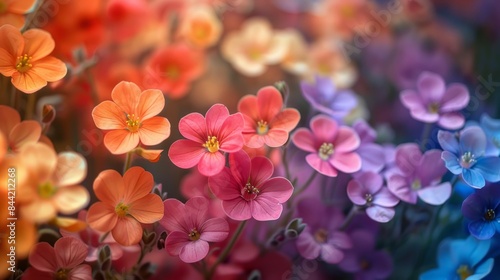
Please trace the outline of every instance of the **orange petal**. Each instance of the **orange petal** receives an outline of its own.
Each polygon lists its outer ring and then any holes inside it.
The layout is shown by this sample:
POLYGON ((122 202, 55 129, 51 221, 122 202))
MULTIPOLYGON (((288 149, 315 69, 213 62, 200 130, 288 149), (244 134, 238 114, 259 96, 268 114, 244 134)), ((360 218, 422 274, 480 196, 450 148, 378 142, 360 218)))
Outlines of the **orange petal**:
POLYGON ((8 10, 13 13, 23 14, 27 13, 34 4, 36 0, 8 0, 4 2, 7 2, 8 4, 8 10))
POLYGON ((98 199, 104 203, 111 205, 116 205, 123 199, 124 195, 124 185, 122 176, 116 171, 109 169, 101 172, 95 180, 93 186, 94 192, 98 199))
POLYGON ((33 61, 33 66, 30 71, 32 71, 45 80, 49 82, 53 82, 61 80, 67 73, 67 68, 64 62, 52 56, 48 56, 34 62, 33 61))
POLYGON ((155 145, 160 143, 170 136, 170 130, 171 126, 169 121, 165 118, 161 117, 153 117, 142 122, 142 125, 138 132, 139 134, 140 140, 143 144, 148 145, 155 145))
POLYGON ((0 48, 0 73, 5 76, 9 77, 13 75, 13 73, 17 72, 17 69, 15 68, 16 58, 5 50, 0 48))
POLYGON ((5 14, 0 14, 0 25, 9 24, 19 29, 20 29, 24 26, 25 22, 25 18, 23 15, 11 13, 3 13, 5 14))
POLYGON ((16 88, 25 93, 31 94, 39 90, 45 86, 47 85, 47 81, 32 71, 30 71, 23 73, 15 72, 12 76, 12 83, 16 88))
POLYGON ((0 123, 0 132, 4 134, 7 137, 15 126, 21 122, 20 116, 18 112, 14 109, 10 107, 4 105, 0 105, 0 119, 2 120, 0 123))
POLYGON ((115 86, 112 91, 111 95, 114 102, 124 111, 128 114, 132 114, 135 113, 136 107, 139 101, 141 90, 135 83, 122 81, 115 86))
MULTIPOLYGON (((164 150, 154 150, 144 149, 140 147, 135 149, 135 153, 138 155, 151 162, 158 162, 163 151, 164 150)), ((1 160, 1 156, 0 158, 1 160)))
POLYGON ((95 124, 98 128, 106 130, 117 129, 123 129, 127 127, 126 122, 126 114, 118 105, 111 101, 107 100, 99 104, 93 109, 92 114, 93 119, 95 124))
POLYGON ((113 130, 107 133, 104 138, 104 143, 106 147, 111 153, 116 154, 123 154, 128 152, 138 146, 139 142, 139 133, 132 133, 127 130, 123 129, 121 130, 113 130))
POLYGON ((139 222, 134 219, 129 217, 118 219, 115 227, 113 228, 112 233, 113 238, 120 244, 126 246, 134 245, 139 243, 142 237, 143 230, 139 222))
POLYGON ((103 232, 108 232, 112 230, 115 226, 117 224, 118 218, 116 214, 113 206, 100 202, 96 202, 89 208, 87 216, 87 222, 92 229, 103 232))
POLYGON ((260 114, 260 116, 263 120, 270 121, 281 111, 283 104, 283 99, 280 92, 276 88, 271 86, 267 86, 259 90, 257 94, 257 102, 260 114))
POLYGON ((15 58, 21 55, 25 45, 23 37, 18 28, 8 24, 0 26, 0 49, 4 49, 15 58))
POLYGON ((83 230, 87 227, 87 223, 81 220, 77 219, 61 217, 56 217, 56 218, 52 220, 50 224, 54 225, 60 229, 66 231, 73 233, 82 231, 83 230))
POLYGON ((282 129, 288 132, 289 132, 295 128, 300 120, 300 115, 299 111, 293 108, 288 108, 277 114, 270 124, 271 127, 274 128, 282 129))
POLYGON ((38 236, 35 225, 34 224, 24 220, 18 220, 16 223, 16 240, 22 240, 22 242, 16 242, 16 256, 21 259, 27 257, 31 249, 34 245, 37 240, 38 236))
POLYGON ((0 161, 1 163, 7 151, 7 142, 4 135, 0 131, 0 161))
POLYGON ((158 195, 149 193, 144 197, 131 203, 130 204, 130 209, 129 214, 131 215, 140 222, 148 224, 153 223, 162 219, 164 214, 164 210, 163 203, 161 199, 158 195))
POLYGON ((142 167, 134 166, 128 170, 124 175, 123 179, 124 183, 124 202, 129 203, 141 198, 145 196, 151 192, 154 185, 154 180, 152 174, 149 172, 144 170, 142 167))
POLYGON ((57 192, 53 198, 55 204, 60 213, 67 215, 73 214, 80 210, 88 205, 90 198, 88 191, 84 187, 80 186, 71 186, 67 187, 59 188, 57 192))
POLYGON ((11 131, 9 137, 9 145, 13 151, 17 152, 24 146, 31 143, 37 143, 40 137, 42 130, 40 124, 36 121, 23 121, 14 127, 11 131))
POLYGON ((30 29, 22 34, 25 40, 24 53, 31 57, 31 61, 35 62, 36 61, 49 55, 54 49, 55 43, 50 33, 46 31, 39 29, 30 29))
POLYGON ((253 120, 259 121, 260 119, 258 107, 257 102, 257 97, 253 95, 247 95, 242 97, 238 103, 237 107, 239 112, 250 117, 253 120))
POLYGON ((23 205, 20 209, 21 217, 26 220, 36 223, 45 223, 51 220, 56 216, 57 212, 54 204, 49 200, 42 199, 38 199, 27 205, 23 205))
MULTIPOLYGON (((20 156, 23 161, 23 167, 30 171, 30 173, 34 174, 36 179, 40 181, 48 181, 54 173, 55 169, 57 165, 57 157, 55 151, 46 145, 41 143, 34 143, 25 146, 20 152, 20 156)), ((39 183, 43 182, 36 182, 39 183)))
POLYGON ((56 170, 54 176, 54 180, 59 187, 72 185, 77 184, 83 181, 87 173, 87 163, 84 157, 77 153, 73 152, 63 152, 59 153, 58 157, 56 170))
POLYGON ((137 106, 136 111, 138 117, 142 120, 148 119, 159 114, 163 109, 165 105, 165 99, 162 92, 160 90, 150 89, 141 93, 137 106))

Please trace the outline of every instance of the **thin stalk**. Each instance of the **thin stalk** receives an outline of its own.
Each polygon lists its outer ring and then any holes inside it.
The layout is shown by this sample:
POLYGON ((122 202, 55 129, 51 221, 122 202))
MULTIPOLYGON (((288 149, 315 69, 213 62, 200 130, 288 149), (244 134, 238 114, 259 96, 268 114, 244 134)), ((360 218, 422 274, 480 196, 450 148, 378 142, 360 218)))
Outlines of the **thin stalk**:
POLYGON ((428 142, 431 131, 432 125, 431 123, 426 123, 423 130, 420 145, 420 149, 421 151, 425 151, 426 146, 428 142))
POLYGON ((34 93, 30 94, 29 93, 28 97, 25 114, 25 120, 29 120, 32 119, 33 115, 35 109, 36 97, 34 93))
POLYGON ((131 151, 129 151, 126 156, 126 160, 125 161, 123 170, 123 174, 125 174, 126 171, 131 167, 132 159, 133 152, 131 151))

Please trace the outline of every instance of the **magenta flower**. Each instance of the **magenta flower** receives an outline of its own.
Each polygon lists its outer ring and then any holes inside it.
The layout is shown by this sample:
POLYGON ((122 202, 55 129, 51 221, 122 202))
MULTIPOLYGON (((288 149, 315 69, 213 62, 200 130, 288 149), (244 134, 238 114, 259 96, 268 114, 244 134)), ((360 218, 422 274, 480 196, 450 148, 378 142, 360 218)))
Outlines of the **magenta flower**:
POLYGON ((406 90, 401 92, 400 99, 404 106, 409 109, 412 117, 417 120, 427 123, 433 123, 437 122, 441 127, 448 129, 456 129, 461 128, 464 124, 464 116, 458 111, 466 107, 469 102, 469 94, 467 89, 464 85, 456 83, 450 84, 447 88, 444 81, 439 75, 429 72, 423 72, 419 77, 417 83, 417 91, 413 90, 406 90))
POLYGON ((336 177, 339 170, 346 173, 352 173, 361 169, 361 157, 354 151, 359 147, 360 143, 359 137, 353 129, 345 126, 339 126, 335 120, 325 115, 318 115, 313 118, 310 123, 311 130, 304 128, 299 128, 292 137, 293 142, 298 148, 311 153, 306 156, 306 160, 310 166, 320 173, 330 177, 336 177))
POLYGON ((29 256, 29 262, 32 267, 27 270, 23 276, 23 279, 58 279, 81 280, 92 280, 92 270, 89 264, 83 264, 83 263, 88 253, 88 248, 81 240, 71 237, 63 237, 55 242, 54 247, 45 242, 36 244, 32 249, 29 256))
POLYGON ((426 203, 433 205, 441 205, 450 197, 452 189, 449 182, 440 183, 442 177, 447 171, 445 166, 441 158, 441 150, 430 150, 422 154, 417 144, 411 143, 399 145, 396 150, 396 163, 397 171, 388 178, 387 185, 389 190, 400 199, 406 202, 414 204, 417 202, 417 197, 419 197, 426 203))
POLYGON ((172 255, 179 256, 181 260, 187 263, 193 263, 201 260, 206 257, 209 251, 209 246, 208 242, 220 242, 227 238, 229 231, 229 226, 226 220, 221 218, 217 218, 207 219, 209 203, 208 199, 201 197, 193 197, 187 201, 185 205, 176 199, 168 199, 164 201, 164 212, 165 214, 160 223, 168 232, 167 238, 165 244, 167 252, 172 255))
POLYGON ((229 155, 229 160, 230 168, 225 168, 222 172, 215 176, 209 178, 209 186, 215 196, 222 200, 223 209, 230 218, 236 220, 247 220, 251 218, 261 221, 275 220, 279 218, 283 209, 282 203, 286 202, 291 196, 293 192, 293 187, 289 180, 282 177, 271 178, 274 171, 274 167, 271 161, 264 157, 254 157, 252 160, 243 150, 229 155))
POLYGON ((348 183, 347 192, 349 199, 356 205, 364 206, 366 210, 366 214, 372 219, 378 222, 384 223, 389 221, 394 217, 395 213, 394 207, 400 200, 392 194, 383 184, 383 179, 381 175, 373 172, 364 172, 348 183))
POLYGON ((198 113, 191 113, 182 118, 179 123, 179 128, 180 132, 186 139, 177 140, 171 146, 168 152, 169 157, 174 164, 181 168, 191 168, 197 165, 200 173, 206 176, 212 176, 217 174, 224 168, 225 162, 224 152, 230 153, 238 151, 242 149, 244 142, 242 132, 244 121, 241 113, 238 113, 230 115, 227 107, 221 104, 214 104, 207 112, 205 117, 198 113))

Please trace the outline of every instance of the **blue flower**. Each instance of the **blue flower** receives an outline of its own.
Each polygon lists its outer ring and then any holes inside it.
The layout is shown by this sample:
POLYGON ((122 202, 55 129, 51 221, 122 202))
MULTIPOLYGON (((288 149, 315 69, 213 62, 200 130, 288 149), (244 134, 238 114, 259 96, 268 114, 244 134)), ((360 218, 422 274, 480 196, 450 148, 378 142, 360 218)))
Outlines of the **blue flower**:
POLYGON ((462 205, 462 214, 470 221, 468 225, 469 232, 475 237, 479 239, 490 239, 496 232, 500 232, 500 186, 491 184, 479 190, 478 190, 465 199, 462 205))
POLYGON ((500 154, 500 120, 491 118, 488 114, 484 113, 481 117, 480 121, 480 125, 484 132, 487 138, 487 151, 497 156, 500 154))
POLYGON ((500 181, 500 157, 485 156, 486 144, 486 137, 484 132, 479 126, 470 126, 462 130, 458 138, 452 132, 442 131, 438 131, 438 140, 443 150, 441 157, 445 162, 447 169, 455 175, 461 174, 464 181, 469 185, 476 188, 481 188, 485 186, 485 181, 494 182, 500 181))
POLYGON ((453 240, 447 239, 442 241, 438 249, 438 268, 425 272, 419 276, 419 280, 434 280, 438 279, 455 280, 478 280, 483 278, 489 274, 493 267, 494 263, 494 258, 484 259, 489 250, 491 244, 490 240, 478 240, 471 236, 466 239, 464 240, 453 240))
POLYGON ((316 84, 311 84, 304 82, 301 83, 301 87, 303 95, 313 108, 338 120, 349 114, 349 112, 357 106, 357 100, 355 94, 349 90, 337 90, 330 78, 324 77, 316 76, 316 84))

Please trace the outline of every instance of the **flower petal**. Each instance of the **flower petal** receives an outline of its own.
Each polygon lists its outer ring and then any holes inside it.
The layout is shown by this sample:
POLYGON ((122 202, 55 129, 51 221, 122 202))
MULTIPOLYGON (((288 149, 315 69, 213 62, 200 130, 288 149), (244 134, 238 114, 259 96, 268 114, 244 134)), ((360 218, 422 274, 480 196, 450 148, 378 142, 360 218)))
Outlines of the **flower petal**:
POLYGON ((365 196, 367 192, 364 187, 359 181, 360 180, 353 180, 349 181, 347 188, 347 194, 350 200, 355 204, 360 205, 364 205, 366 204, 366 200, 365 196))
POLYGON ((61 237, 54 245, 55 257, 59 268, 67 268, 71 269, 82 263, 85 259, 88 253, 88 247, 79 239, 72 237, 61 237))
POLYGON ((214 176, 209 177, 208 182, 210 189, 216 197, 222 200, 229 200, 237 198, 241 196, 241 190, 242 186, 235 179, 232 173, 229 168, 224 168, 221 172, 214 176))
POLYGON ((268 86, 261 89, 257 92, 257 104, 259 111, 259 115, 262 120, 270 122, 281 110, 283 105, 283 99, 280 92, 276 88, 271 86, 268 86))
POLYGON ((201 233, 200 238, 201 239, 208 242, 219 242, 224 241, 227 237, 229 233, 229 227, 228 223, 225 219, 221 218, 214 218, 208 220, 202 224, 200 229, 199 229, 201 233))
POLYGON ((486 222, 482 220, 474 220, 476 221, 471 221, 468 225, 469 232, 476 238, 481 240, 490 239, 496 233, 496 229, 494 225, 496 222, 486 222))
POLYGON ((418 94, 418 93, 413 90, 405 90, 400 93, 400 99, 402 103, 405 107, 411 111, 416 110, 421 111, 425 111, 424 105, 422 100, 418 94))
POLYGON ((500 181, 500 158, 496 157, 490 157, 486 158, 480 158, 472 168, 473 169, 477 171, 483 176, 486 181, 491 182, 496 182, 500 181))
POLYGON ((486 147, 486 136, 483 130, 478 126, 471 126, 467 127, 461 131, 460 135, 459 144, 461 153, 469 152, 477 157, 481 156, 484 154, 486 147))
POLYGON ((108 132, 104 137, 104 143, 107 149, 113 154, 123 154, 128 152, 138 146, 140 139, 138 133, 132 133, 125 129, 121 129, 117 130, 113 130, 108 132))
POLYGON ((87 174, 87 163, 84 157, 77 153, 73 152, 63 152, 58 154, 57 165, 54 176, 55 180, 59 186, 67 186, 77 184, 83 181, 87 174))
MULTIPOLYGON (((266 145, 273 148, 280 147, 284 145, 287 142, 289 134, 285 130, 275 129, 271 128, 263 138, 266 145)), ((263 146, 261 145, 252 145, 257 147, 255 148, 259 148, 263 146)))
POLYGON ((161 199, 158 195, 154 194, 147 194, 146 196, 138 200, 134 201, 129 204, 130 208, 129 213, 132 216, 141 223, 150 224, 160 220, 164 215, 164 207, 161 199))
POLYGON ((174 142, 169 148, 168 155, 171 161, 177 166, 184 169, 191 168, 197 165, 201 160, 202 156, 208 151, 200 143, 189 140, 182 139, 174 142))
MULTIPOLYGON (((190 229, 184 218, 186 212, 185 209, 185 205, 176 199, 167 199, 163 202, 164 210, 164 216, 159 222, 169 233, 169 235, 174 232, 180 232, 187 233, 190 229)), ((187 234, 184 235, 185 239, 187 239, 187 234)))
POLYGON ((182 118, 179 122, 179 130, 182 136, 190 140, 195 141, 200 143, 204 143, 207 139, 208 133, 206 124, 205 119, 201 114, 197 113, 190 113, 182 118))
POLYGON ((396 206, 399 202, 398 198, 392 194, 387 187, 382 187, 382 189, 377 193, 376 194, 373 200, 373 204, 374 204, 385 207, 392 207, 396 206))
POLYGON ((195 241, 187 243, 181 250, 179 256, 182 261, 186 263, 192 263, 197 262, 201 260, 207 256, 209 249, 209 244, 205 241, 200 239, 200 240, 195 241))
POLYGON ((420 95, 424 102, 439 102, 443 96, 445 92, 445 83, 443 79, 438 75, 434 73, 428 72, 424 72, 418 77, 417 86, 420 95))
POLYGON ((232 219, 240 221, 250 219, 252 216, 252 211, 250 205, 250 203, 240 197, 230 200, 223 200, 222 202, 222 206, 225 213, 232 219))
POLYGON ((310 127, 315 137, 319 142, 323 142, 330 143, 335 139, 338 132, 338 125, 336 121, 325 115, 320 115, 313 117, 310 123, 310 127))
POLYGON ((112 205, 116 205, 123 199, 124 195, 124 184, 122 176, 116 171, 111 169, 109 170, 102 171, 94 181, 93 188, 95 194, 99 200, 107 204, 112 205))
POLYGON ((14 109, 8 106, 2 105, 0 105, 0 119, 5 120, 7 121, 0 122, 0 133, 3 133, 6 138, 10 133, 13 128, 21 122, 20 116, 18 112, 14 109))
POLYGON ((258 108, 257 101, 257 97, 253 95, 244 95, 239 101, 237 106, 238 110, 238 111, 247 116, 252 120, 260 120, 259 110, 258 108))
POLYGON ((209 137, 210 136, 215 136, 219 135, 220 128, 221 128, 224 122, 229 116, 229 112, 226 106, 222 104, 215 104, 207 111, 205 119, 206 119, 206 124, 209 137))
POLYGON ((111 96, 113 101, 119 106, 122 111, 126 112, 126 114, 136 114, 136 108, 140 98, 141 92, 140 88, 134 83, 130 82, 122 81, 115 86, 112 91, 111 96))
POLYGON ((73 214, 87 206, 90 200, 90 196, 86 188, 79 186, 70 186, 64 187, 59 189, 53 198, 53 200, 59 212, 66 215, 73 214))
POLYGON ((29 255, 29 262, 32 267, 40 271, 46 272, 53 273, 57 271, 58 267, 55 256, 55 249, 46 242, 42 242, 34 245, 29 255))
POLYGON ((120 129, 124 129, 127 127, 126 122, 126 113, 115 103, 111 101, 107 100, 99 104, 93 109, 92 113, 92 117, 96 126, 101 129, 105 130, 120 129))
POLYGON ((258 221, 264 221, 277 220, 281 215, 283 208, 282 204, 280 204, 278 200, 272 197, 259 195, 250 205, 253 218, 258 221))
POLYGON ((353 129, 348 127, 343 126, 338 129, 338 132, 334 142, 332 143, 336 152, 349 152, 354 150, 358 148, 360 144, 360 139, 359 137, 353 129))
POLYGON ((198 164, 198 169, 201 174, 208 177, 213 176, 221 172, 223 169, 225 165, 226 160, 223 154, 219 152, 211 153, 212 152, 207 152, 202 155, 202 156, 198 164))
POLYGON ((440 116, 438 121, 438 125, 444 128, 453 130, 456 129, 463 127, 465 120, 464 116, 461 113, 457 112, 451 112, 449 113, 445 113, 440 116))
POLYGON ((112 230, 115 226, 118 220, 118 216, 116 215, 114 207, 111 205, 100 202, 95 202, 97 203, 92 204, 88 211, 87 218, 87 222, 91 228, 103 232, 108 232, 112 230))
POLYGON ((440 111, 445 112, 449 112, 456 111, 460 110, 464 108, 468 105, 470 99, 468 89, 462 84, 454 83, 456 84, 450 84, 446 90, 443 97, 441 101, 440 111))
POLYGON ((438 141, 443 150, 454 154, 458 154, 459 152, 459 146, 458 139, 455 134, 452 133, 447 131, 439 130, 437 136, 438 141))
POLYGON ((395 210, 392 208, 384 207, 376 205, 372 205, 374 206, 371 206, 366 209, 366 213, 369 217, 375 221, 382 223, 384 223, 388 222, 393 218, 395 214, 395 210))
POLYGON ((396 196, 400 199, 404 201, 409 203, 414 204, 417 202, 417 194, 411 190, 411 188, 408 184, 406 178, 400 175, 393 175, 388 179, 387 184, 387 186, 390 191, 396 196))
POLYGON ((314 153, 317 152, 315 145, 315 138, 311 132, 308 129, 304 128, 298 128, 292 136, 292 141, 296 147, 297 146, 300 149, 305 151, 314 153))
MULTIPOLYGON (((249 179, 253 185, 257 187, 267 181, 271 177, 274 172, 274 167, 271 161, 267 157, 257 156, 259 157, 254 157, 251 161, 250 175, 249 179)), ((243 176, 241 179, 243 184, 245 183, 245 179, 243 176)))
POLYGON ((92 269, 90 265, 86 264, 81 264, 72 269, 69 273, 68 278, 74 280, 91 280, 92 278, 92 269))
POLYGON ((182 249, 183 248, 188 244, 192 242, 188 237, 188 234, 184 232, 180 231, 172 231, 174 232, 170 232, 167 236, 166 242, 166 246, 165 246, 168 253, 175 256, 179 255, 182 249))
POLYGON ((459 163, 457 156, 447 151, 443 151, 441 155, 442 160, 446 161, 445 162, 445 165, 448 170, 454 174, 457 175, 461 174, 463 169, 459 163))
POLYGON ((126 246, 137 244, 140 242, 143 234, 143 230, 140 223, 134 219, 129 217, 125 217, 123 218, 118 218, 115 226, 112 230, 112 235, 115 240, 120 244, 126 246))
POLYGON ((170 130, 171 126, 169 120, 163 117, 153 117, 143 121, 141 126, 138 132, 140 140, 144 145, 155 145, 160 143, 166 139, 170 136, 170 130))
POLYGON ((462 177, 467 184, 475 188, 480 188, 484 187, 485 183, 485 179, 484 178, 479 171, 477 171, 473 169, 463 169, 462 176, 462 177))
POLYGON ((268 180, 263 184, 262 184, 260 188, 259 197, 263 197, 276 199, 280 203, 285 203, 291 196, 293 192, 293 187, 291 183, 288 179, 281 177, 276 177, 268 180))
POLYGON ((421 189, 417 192, 419 197, 426 203, 428 204, 435 205, 440 205, 446 202, 451 195, 452 190, 451 185, 448 181, 438 185, 426 187, 421 189))
POLYGON ((25 40, 24 53, 31 57, 32 61, 36 62, 37 61, 49 55, 54 49, 55 43, 50 33, 46 31, 39 29, 29 29, 22 34, 25 40))
POLYGON ((153 89, 149 89, 141 93, 139 97, 138 103, 136 109, 136 113, 140 120, 146 120, 150 118, 159 114, 163 109, 165 105, 165 98, 163 94, 160 90, 153 89))
POLYGON ((35 74, 39 76, 43 79, 49 82, 53 82, 58 81, 64 78, 67 73, 67 69, 66 64, 62 61, 52 56, 48 56, 40 59, 33 63, 33 67, 31 69, 35 74))
POLYGON ((358 154, 353 152, 349 153, 342 153, 342 154, 334 152, 333 156, 330 157, 329 161, 332 166, 341 171, 347 173, 352 173, 360 170, 361 166, 361 159, 358 154))
POLYGON ((324 160, 319 157, 318 154, 314 153, 306 156, 306 162, 313 168, 320 173, 326 176, 331 177, 335 177, 339 174, 336 168, 330 164, 330 162, 324 160))
POLYGON ((12 83, 16 88, 25 93, 30 94, 35 92, 39 90, 47 85, 47 81, 41 77, 33 71, 28 71, 24 73, 18 73, 20 72, 13 73, 12 78, 12 83))
POLYGON ((36 121, 27 120, 29 121, 24 121, 13 127, 8 138, 10 143, 9 145, 13 151, 17 152, 25 145, 29 143, 36 143, 39 139, 41 135, 42 130, 40 124, 36 121))
POLYGON ((154 184, 154 180, 152 174, 143 168, 138 166, 134 166, 127 170, 123 177, 124 186, 123 199, 124 203, 130 203, 145 196, 151 192, 153 188, 154 184))

